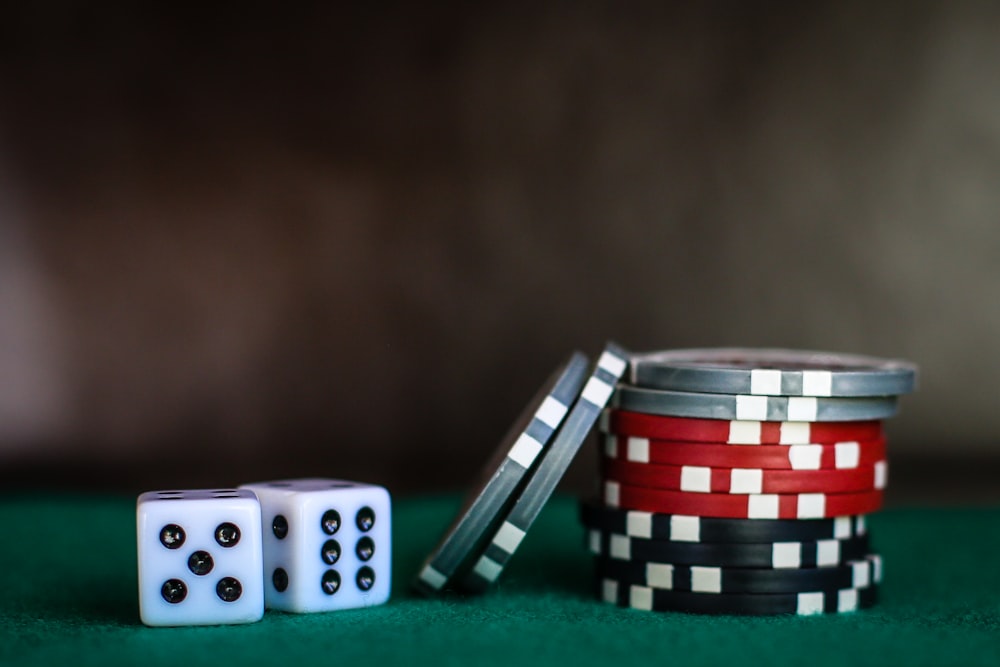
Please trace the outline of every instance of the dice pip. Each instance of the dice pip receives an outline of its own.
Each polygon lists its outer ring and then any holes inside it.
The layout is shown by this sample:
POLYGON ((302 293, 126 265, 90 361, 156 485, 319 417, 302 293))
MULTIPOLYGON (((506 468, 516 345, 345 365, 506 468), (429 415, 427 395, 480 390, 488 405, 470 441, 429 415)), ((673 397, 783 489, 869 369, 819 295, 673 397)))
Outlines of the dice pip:
POLYGON ((137 502, 137 539, 140 618, 144 624, 152 626, 202 625, 247 623, 260 620, 263 616, 264 604, 260 503, 252 492, 244 489, 213 490, 154 491, 141 494, 137 502))
POLYGON ((388 601, 391 585, 391 501, 387 490, 378 486, 332 479, 299 479, 256 483, 240 486, 258 495, 262 510, 265 600, 267 608, 293 612, 318 612, 378 605, 388 601))

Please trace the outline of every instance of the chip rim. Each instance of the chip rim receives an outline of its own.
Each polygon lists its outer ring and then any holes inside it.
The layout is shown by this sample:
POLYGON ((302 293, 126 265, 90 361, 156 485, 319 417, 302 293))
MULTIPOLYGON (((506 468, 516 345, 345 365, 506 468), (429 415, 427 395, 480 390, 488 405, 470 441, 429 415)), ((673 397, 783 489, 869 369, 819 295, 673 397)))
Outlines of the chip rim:
POLYGON ((897 396, 913 392, 916 388, 918 369, 915 364, 906 360, 836 352, 779 348, 688 348, 637 353, 630 359, 629 381, 637 386, 681 391, 778 396, 829 397, 852 397, 897 396), (733 358, 746 359, 747 364, 731 363, 733 358))
POLYGON ((842 565, 849 561, 858 560, 871 553, 869 535, 865 534, 844 538, 833 538, 810 541, 784 541, 769 543, 689 543, 633 537, 597 529, 587 529, 585 537, 585 545, 590 555, 628 562, 648 562, 684 565, 768 569, 798 569, 842 565))
POLYGON ((588 357, 579 352, 573 352, 546 380, 519 416, 493 453, 476 482, 467 493, 461 508, 426 558, 412 581, 412 589, 427 596, 437 595, 452 586, 466 564, 476 556, 492 525, 513 502, 517 494, 537 468, 539 461, 567 416, 574 399, 584 385, 589 363, 588 357), (536 435, 530 437, 540 446, 529 466, 523 466, 523 457, 510 455, 533 429, 536 435), (561 403, 565 408, 557 420, 551 413, 551 399, 561 403), (538 418, 545 412, 545 420, 538 418))
POLYGON ((884 490, 887 484, 888 464, 884 458, 870 465, 839 469, 800 470, 690 465, 674 465, 631 461, 603 456, 600 461, 600 473, 603 480, 630 486, 695 493, 712 493, 734 495, 762 494, 843 493, 884 490))
POLYGON ((574 403, 553 442, 543 454, 535 472, 520 493, 513 506, 487 540, 483 549, 461 581, 461 588, 467 593, 482 593, 497 581, 588 436, 611 397, 616 384, 626 371, 629 353, 615 342, 607 342, 583 389, 574 403))
POLYGON ((786 519, 761 519, 753 520, 707 517, 649 512, 608 507, 595 499, 581 501, 578 505, 578 516, 584 528, 602 530, 631 537, 685 543, 748 543, 809 542, 828 539, 856 537, 867 534, 867 516, 862 514, 810 520, 786 519))
POLYGON ((898 400, 896 396, 862 397, 799 397, 712 393, 655 389, 620 383, 616 389, 612 403, 613 407, 653 415, 737 421, 787 422, 834 422, 883 420, 898 413, 898 400))
POLYGON ((594 557, 595 578, 605 580, 610 579, 622 584, 635 585, 658 590, 686 591, 718 595, 734 593, 777 594, 857 588, 881 583, 882 559, 878 553, 868 553, 863 558, 847 561, 843 564, 820 567, 790 568, 775 569, 771 568, 712 566, 701 564, 679 564, 654 561, 629 561, 604 557, 594 557))
POLYGON ((751 468, 769 470, 817 471, 822 470, 850 470, 872 465, 887 458, 887 442, 885 438, 873 440, 847 441, 835 443, 802 443, 791 445, 760 445, 746 446, 726 443, 688 442, 662 440, 624 434, 604 433, 602 439, 601 455, 608 459, 658 465, 685 466, 704 466, 714 468, 751 468))
POLYGON ((595 580, 597 598, 603 602, 627 609, 660 612, 680 612, 711 615, 814 615, 833 613, 851 613, 872 607, 877 603, 880 586, 875 584, 862 588, 850 588, 833 591, 815 591, 793 594, 711 594, 622 586, 613 580, 595 580))
POLYGON ((884 498, 884 490, 844 493, 746 494, 696 493, 640 487, 602 480, 603 501, 612 507, 670 514, 687 514, 725 518, 756 520, 761 519, 812 519, 871 513, 881 508, 884 498))

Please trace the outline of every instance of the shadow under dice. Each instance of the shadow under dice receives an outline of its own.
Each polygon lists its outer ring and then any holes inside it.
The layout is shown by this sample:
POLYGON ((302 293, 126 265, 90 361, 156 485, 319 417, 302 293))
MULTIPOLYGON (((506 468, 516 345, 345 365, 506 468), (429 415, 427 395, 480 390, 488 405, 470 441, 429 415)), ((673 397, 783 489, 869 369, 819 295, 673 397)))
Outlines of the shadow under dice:
POLYGON ((260 503, 252 492, 242 489, 147 492, 139 496, 137 504, 137 539, 140 618, 146 625, 157 626, 201 625, 246 623, 260 620, 263 616, 264 602, 260 503))
POLYGON ((329 479, 302 479, 255 483, 240 487, 253 491, 260 498, 263 526, 264 577, 265 597, 267 608, 295 612, 318 612, 378 605, 388 601, 391 585, 391 502, 388 492, 379 486, 329 479))

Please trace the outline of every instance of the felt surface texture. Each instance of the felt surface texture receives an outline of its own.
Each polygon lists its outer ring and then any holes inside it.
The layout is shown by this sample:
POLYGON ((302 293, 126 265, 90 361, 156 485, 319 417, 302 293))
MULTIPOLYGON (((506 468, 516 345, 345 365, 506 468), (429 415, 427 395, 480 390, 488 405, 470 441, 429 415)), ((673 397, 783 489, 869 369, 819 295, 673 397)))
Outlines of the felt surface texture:
POLYGON ((993 665, 1000 663, 1000 570, 997 566, 999 509, 910 509, 881 512, 869 520, 874 545, 885 559, 885 580, 877 607, 853 614, 815 617, 720 617, 618 610, 593 599, 590 565, 573 498, 558 497, 549 503, 496 589, 483 597, 428 600, 409 593, 409 582, 459 505, 458 497, 399 499, 394 504, 394 593, 389 605, 367 609, 310 615, 267 612, 262 622, 250 625, 185 628, 146 628, 138 622, 133 498, 20 496, 0 498, 0 522, 4 533, 0 555, 0 665, 130 665, 188 667, 199 665, 485 665, 568 664, 577 666, 634 664, 641 665, 993 665))

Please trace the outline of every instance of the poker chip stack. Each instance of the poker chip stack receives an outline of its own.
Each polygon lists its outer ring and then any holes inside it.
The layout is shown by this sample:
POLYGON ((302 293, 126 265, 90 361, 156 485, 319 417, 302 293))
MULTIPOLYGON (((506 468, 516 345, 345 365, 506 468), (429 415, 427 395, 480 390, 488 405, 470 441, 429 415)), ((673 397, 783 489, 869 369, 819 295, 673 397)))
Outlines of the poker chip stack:
POLYGON ((580 514, 595 561, 597 594, 604 602, 646 610, 726 614, 808 614, 852 611, 875 604, 882 560, 871 548, 864 516, 881 508, 887 477, 886 444, 881 421, 896 414, 898 397, 915 389, 916 367, 908 362, 852 355, 768 349, 698 349, 634 355, 601 420, 600 500, 582 503, 580 514))

